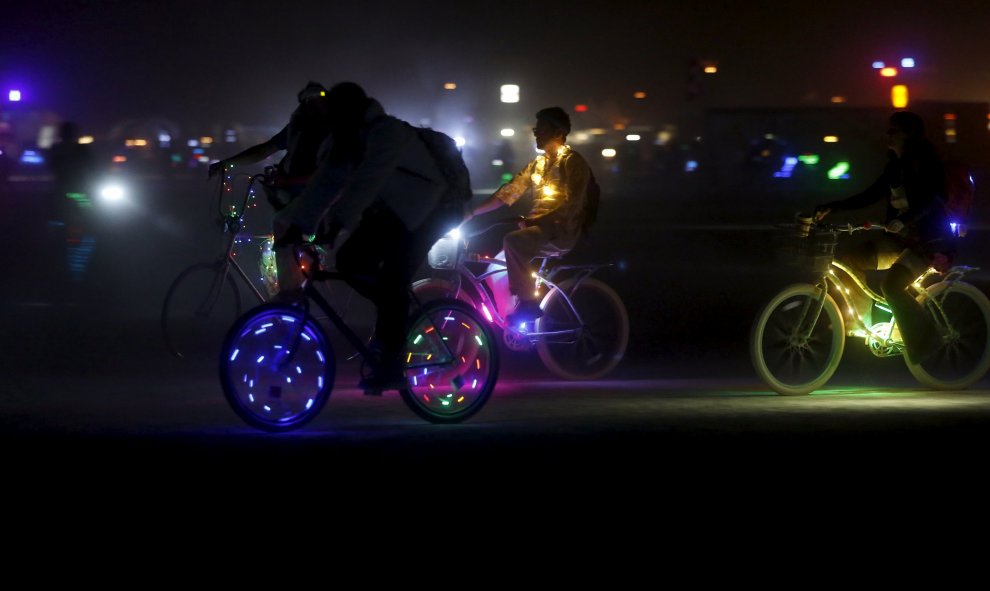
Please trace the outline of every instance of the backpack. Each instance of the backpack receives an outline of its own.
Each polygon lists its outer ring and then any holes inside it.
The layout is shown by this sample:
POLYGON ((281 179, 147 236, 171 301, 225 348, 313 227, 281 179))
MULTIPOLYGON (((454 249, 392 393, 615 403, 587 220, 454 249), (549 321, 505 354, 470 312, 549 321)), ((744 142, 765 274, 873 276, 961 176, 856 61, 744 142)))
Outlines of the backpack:
POLYGON ((975 186, 970 169, 967 165, 959 161, 950 160, 943 163, 945 179, 944 192, 944 204, 954 236, 964 237, 967 232, 966 223, 974 200, 975 186))
POLYGON ((453 139, 447 135, 431 128, 419 127, 414 129, 431 154, 439 170, 446 181, 447 186, 441 200, 441 207, 458 209, 462 212, 473 196, 471 188, 469 171, 464 161, 460 150, 453 139))
POLYGON ((582 231, 587 234, 591 226, 596 221, 598 213, 600 198, 600 187, 597 182, 593 173, 589 169, 589 180, 586 192, 586 197, 582 215, 582 231))

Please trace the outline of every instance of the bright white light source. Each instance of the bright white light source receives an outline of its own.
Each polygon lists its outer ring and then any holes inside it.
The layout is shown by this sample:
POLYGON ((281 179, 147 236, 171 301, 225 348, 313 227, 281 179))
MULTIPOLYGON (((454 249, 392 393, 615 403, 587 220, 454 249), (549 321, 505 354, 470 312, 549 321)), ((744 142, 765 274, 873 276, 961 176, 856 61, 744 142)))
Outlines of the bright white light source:
POLYGON ((605 158, 612 158, 616 156, 616 150, 612 148, 606 148, 601 151, 601 155, 605 158))
POLYGON ((454 139, 457 146, 458 147, 462 147, 466 145, 466 139, 462 136, 455 136, 454 139))
POLYGON ((903 58, 901 61, 901 67, 904 68, 911 68, 915 67, 915 62, 913 58, 903 58))
POLYGON ((21 101, 22 96, 20 90, 9 90, 8 97, 10 102, 17 102, 21 101))
POLYGON ((121 203, 124 200, 125 192, 122 186, 114 184, 108 185, 101 188, 100 192, 100 196, 105 202, 113 204, 121 203))
POLYGON ((874 61, 872 64, 872 68, 875 69, 882 69, 885 67, 885 63, 881 61, 874 61))
POLYGON ((639 141, 641 138, 641 136, 637 134, 630 134, 626 136, 626 140, 629 141, 639 141))
POLYGON ((460 240, 461 236, 461 232, 459 228, 455 228, 450 231, 449 231, 447 235, 451 238, 455 240, 460 240))
POLYGON ((520 99, 520 86, 513 84, 508 84, 500 86, 501 102, 506 103, 518 103, 520 99))
POLYGON ((508 128, 504 128, 506 129, 501 129, 500 134, 504 137, 513 137, 515 132, 514 129, 508 128))

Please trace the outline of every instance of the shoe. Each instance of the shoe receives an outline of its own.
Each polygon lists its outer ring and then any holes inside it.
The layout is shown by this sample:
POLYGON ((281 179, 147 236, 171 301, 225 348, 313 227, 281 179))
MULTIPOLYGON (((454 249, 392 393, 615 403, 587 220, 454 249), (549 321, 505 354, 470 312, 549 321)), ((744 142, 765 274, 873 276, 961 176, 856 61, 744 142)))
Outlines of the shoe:
POLYGON ((358 388, 362 389, 365 395, 381 395, 383 391, 392 390, 403 390, 407 388, 409 384, 407 379, 403 376, 383 376, 371 375, 360 380, 358 384, 358 388))
POLYGON ((538 302, 534 300, 520 300, 514 311, 507 316, 507 323, 511 326, 517 326, 523 323, 533 321, 541 317, 543 314, 538 302))

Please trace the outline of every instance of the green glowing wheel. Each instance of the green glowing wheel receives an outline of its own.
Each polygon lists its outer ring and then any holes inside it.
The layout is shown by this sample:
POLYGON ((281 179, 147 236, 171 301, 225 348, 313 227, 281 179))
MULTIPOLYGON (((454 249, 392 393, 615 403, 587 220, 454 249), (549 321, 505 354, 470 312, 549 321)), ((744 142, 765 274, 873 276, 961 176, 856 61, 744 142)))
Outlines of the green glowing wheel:
POLYGON ((413 412, 431 423, 454 423, 462 421, 473 415, 483 407, 493 392, 499 369, 499 356, 498 345, 491 328, 472 307, 458 300, 440 299, 424 304, 421 313, 412 321, 405 352, 405 375, 409 386, 400 392, 402 399, 413 412))
POLYGON ((965 389, 983 377, 990 368, 990 302, 980 290, 964 282, 942 283, 931 285, 927 290, 926 309, 932 314, 942 339, 941 347, 922 364, 914 364, 906 360, 909 371, 921 383, 932 388, 944 390, 956 390, 965 389))
POLYGON ((824 294, 815 286, 808 284, 795 284, 784 289, 770 300, 755 322, 750 341, 751 357, 757 374, 775 391, 784 395, 804 395, 824 386, 834 373, 841 359, 845 342, 844 322, 838 306, 830 295, 824 294))

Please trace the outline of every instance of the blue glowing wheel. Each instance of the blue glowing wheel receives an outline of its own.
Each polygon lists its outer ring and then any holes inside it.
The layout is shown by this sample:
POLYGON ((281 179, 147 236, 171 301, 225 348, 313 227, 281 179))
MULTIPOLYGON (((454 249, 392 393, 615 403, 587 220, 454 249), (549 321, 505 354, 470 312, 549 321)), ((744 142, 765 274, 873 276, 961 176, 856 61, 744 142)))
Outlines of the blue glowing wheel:
POLYGON ((456 300, 440 299, 423 305, 422 313, 412 320, 405 353, 407 389, 401 391, 402 400, 419 416, 433 423, 454 423, 462 421, 478 412, 488 400, 495 386, 499 369, 498 345, 491 327, 471 306, 456 300))
POLYGON ((335 372, 335 361, 329 340, 314 319, 305 315, 301 308, 282 304, 266 304, 248 312, 237 321, 228 333, 220 358, 220 375, 226 399, 236 413, 249 424, 260 429, 273 432, 289 431, 301 427, 319 413, 331 393, 335 372))

